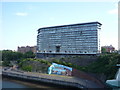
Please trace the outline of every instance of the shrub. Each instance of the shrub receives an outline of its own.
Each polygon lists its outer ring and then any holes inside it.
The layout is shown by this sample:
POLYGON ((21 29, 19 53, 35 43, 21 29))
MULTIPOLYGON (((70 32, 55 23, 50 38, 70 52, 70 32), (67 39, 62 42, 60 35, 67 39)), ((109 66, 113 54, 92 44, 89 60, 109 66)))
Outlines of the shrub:
POLYGON ((23 70, 31 72, 32 70, 32 66, 30 65, 26 65, 28 66, 23 66, 22 69, 23 70))

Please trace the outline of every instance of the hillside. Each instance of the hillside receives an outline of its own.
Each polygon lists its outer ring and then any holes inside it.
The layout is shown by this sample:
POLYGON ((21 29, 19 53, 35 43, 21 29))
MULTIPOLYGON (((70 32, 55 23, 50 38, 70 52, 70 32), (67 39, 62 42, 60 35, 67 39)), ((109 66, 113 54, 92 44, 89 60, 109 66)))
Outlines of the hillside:
POLYGON ((113 79, 116 73, 118 68, 117 69, 116 64, 120 64, 120 54, 112 53, 114 54, 105 54, 98 56, 77 56, 62 58, 51 58, 44 60, 46 59, 35 59, 33 56, 35 56, 31 53, 27 53, 23 54, 15 52, 10 51, 6 50, 8 51, 3 51, 2 59, 4 67, 5 66, 13 66, 11 65, 11 61, 13 61, 17 62, 17 63, 19 67, 19 69, 32 72, 38 72, 47 73, 47 69, 52 63, 53 62, 60 64, 61 64, 74 68, 78 70, 83 71, 87 73, 94 74, 99 77, 99 75, 103 75, 105 77, 104 80, 109 79, 113 79), (31 56, 32 55, 32 58, 31 56))
POLYGON ((117 69, 116 64, 120 63, 120 55, 118 54, 106 54, 104 55, 98 56, 96 57, 92 56, 92 58, 89 62, 88 60, 90 59, 90 56, 86 57, 82 56, 83 57, 73 57, 69 59, 68 58, 54 59, 56 58, 52 59, 54 58, 48 60, 40 59, 28 59, 22 60, 22 64, 21 62, 22 67, 20 66, 22 70, 25 65, 25 68, 28 64, 29 65, 32 67, 31 70, 31 71, 42 72, 47 73, 47 69, 51 64, 53 62, 60 64, 66 65, 67 66, 72 67, 81 71, 83 71, 87 73, 91 73, 97 76, 98 74, 98 76, 102 75, 106 77, 103 79, 113 79, 116 73, 118 68, 117 69), (90 61, 93 60, 95 61, 90 61))

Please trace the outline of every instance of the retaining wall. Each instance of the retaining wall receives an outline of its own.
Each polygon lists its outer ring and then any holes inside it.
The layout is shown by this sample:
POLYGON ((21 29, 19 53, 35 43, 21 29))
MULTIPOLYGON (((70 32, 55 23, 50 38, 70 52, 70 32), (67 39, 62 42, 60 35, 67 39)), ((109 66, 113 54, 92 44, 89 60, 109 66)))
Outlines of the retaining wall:
POLYGON ((65 86, 69 86, 70 87, 83 89, 84 88, 85 90, 85 87, 79 84, 74 82, 70 82, 59 80, 51 79, 34 76, 26 75, 19 74, 13 73, 8 72, 10 73, 6 72, 2 72, 2 75, 5 76, 16 78, 21 79, 33 81, 41 82, 53 84, 58 85, 63 85, 63 88, 65 86))

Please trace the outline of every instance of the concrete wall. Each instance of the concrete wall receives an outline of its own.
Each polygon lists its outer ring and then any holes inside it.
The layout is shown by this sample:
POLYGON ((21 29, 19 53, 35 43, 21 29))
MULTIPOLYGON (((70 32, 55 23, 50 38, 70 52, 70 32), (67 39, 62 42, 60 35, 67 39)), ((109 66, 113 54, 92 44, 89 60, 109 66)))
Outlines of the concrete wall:
POLYGON ((36 53, 36 57, 39 58, 51 58, 58 57, 56 58, 67 57, 75 56, 86 55, 92 55, 93 56, 97 54, 68 54, 56 53, 36 53))
POLYGON ((2 75, 5 76, 12 77, 18 79, 19 79, 23 80, 21 79, 26 80, 34 81, 48 83, 58 85, 63 85, 63 87, 66 86, 72 87, 76 88, 74 87, 78 88, 82 88, 81 89, 86 87, 79 84, 76 82, 77 83, 73 82, 68 82, 60 80, 53 79, 43 78, 38 77, 40 78, 33 76, 35 77, 31 76, 28 76, 20 74, 11 73, 5 72, 3 72, 2 75))

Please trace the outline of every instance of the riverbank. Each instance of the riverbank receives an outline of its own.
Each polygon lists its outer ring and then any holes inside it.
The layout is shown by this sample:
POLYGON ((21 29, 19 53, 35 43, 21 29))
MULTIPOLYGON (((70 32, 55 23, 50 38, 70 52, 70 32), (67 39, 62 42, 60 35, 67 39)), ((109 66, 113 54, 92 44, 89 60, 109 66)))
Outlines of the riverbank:
POLYGON ((3 77, 12 78, 18 80, 23 81, 27 82, 25 81, 38 84, 43 84, 48 86, 52 86, 58 88, 56 87, 61 88, 65 88, 74 87, 75 89, 75 85, 78 85, 76 84, 71 82, 67 82, 63 79, 62 78, 64 77, 61 77, 61 81, 60 79, 58 76, 57 78, 59 78, 59 80, 57 79, 56 78, 55 76, 50 76, 55 78, 52 78, 48 77, 48 75, 44 74, 46 75, 43 74, 39 75, 39 78, 37 75, 33 75, 32 73, 32 75, 29 73, 25 74, 27 73, 23 74, 9 73, 8 72, 6 73, 4 72, 2 73, 3 77))
POLYGON ((27 72, 17 72, 9 70, 6 70, 2 72, 2 75, 5 76, 14 78, 22 80, 26 80, 25 81, 27 80, 31 82, 35 82, 33 81, 37 82, 48 83, 48 84, 61 85, 69 87, 76 87, 81 89, 88 88, 103 88, 101 87, 97 84, 96 83, 89 80, 87 80, 80 78, 69 76, 57 75, 51 74, 51 75, 39 73, 27 72))
POLYGON ((33 81, 35 82, 31 81, 31 82, 27 80, 28 81, 24 80, 16 79, 11 77, 7 77, 3 76, 2 85, 3 90, 6 89, 12 88, 15 89, 15 88, 20 89, 20 88, 25 89, 23 88, 28 89, 33 89, 31 90, 38 89, 43 89, 48 90, 46 89, 55 90, 59 90, 59 88, 66 88, 62 86, 60 87, 59 85, 45 84, 47 83, 37 82, 33 81))

